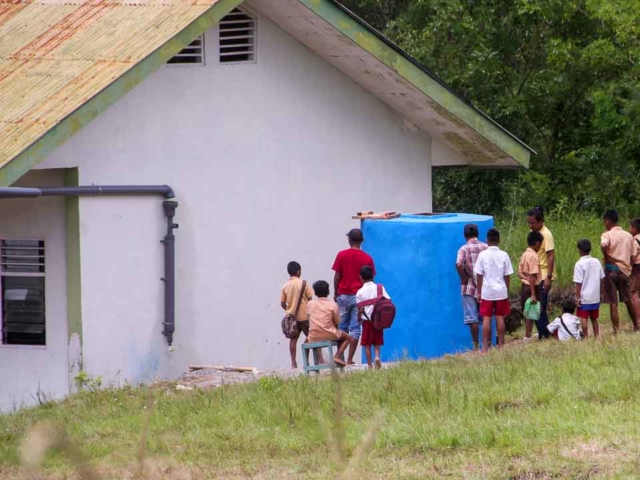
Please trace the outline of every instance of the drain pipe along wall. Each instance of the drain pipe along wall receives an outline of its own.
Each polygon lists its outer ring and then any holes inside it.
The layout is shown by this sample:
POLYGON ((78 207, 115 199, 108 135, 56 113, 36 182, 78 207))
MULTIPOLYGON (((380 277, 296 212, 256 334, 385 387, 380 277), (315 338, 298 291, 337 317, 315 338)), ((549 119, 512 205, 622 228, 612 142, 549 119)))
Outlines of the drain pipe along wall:
POLYGON ((175 326, 175 237, 173 231, 179 227, 173 220, 179 202, 171 200, 176 196, 172 188, 166 185, 139 185, 117 186, 93 186, 38 188, 0 187, 0 198, 35 198, 53 196, 107 196, 140 195, 158 195, 164 197, 163 209, 167 222, 167 232, 161 242, 164 246, 164 276, 162 280, 164 284, 164 308, 163 333, 171 350, 175 326))

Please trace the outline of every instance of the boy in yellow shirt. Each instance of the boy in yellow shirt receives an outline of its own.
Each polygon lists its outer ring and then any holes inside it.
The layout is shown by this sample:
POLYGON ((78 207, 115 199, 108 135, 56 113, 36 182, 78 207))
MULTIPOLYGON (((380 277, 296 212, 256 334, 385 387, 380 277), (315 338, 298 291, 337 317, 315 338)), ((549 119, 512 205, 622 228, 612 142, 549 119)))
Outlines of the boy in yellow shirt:
MULTIPOLYGON (((521 303, 523 311, 527 300, 530 298, 533 303, 537 303, 540 296, 540 284, 542 280, 540 261, 538 254, 544 238, 540 232, 533 231, 528 234, 527 241, 528 247, 521 257, 519 262, 518 275, 522 282, 521 299, 521 303)), ((525 325, 525 335, 524 342, 531 341, 532 330, 534 321, 527 318, 525 325)))

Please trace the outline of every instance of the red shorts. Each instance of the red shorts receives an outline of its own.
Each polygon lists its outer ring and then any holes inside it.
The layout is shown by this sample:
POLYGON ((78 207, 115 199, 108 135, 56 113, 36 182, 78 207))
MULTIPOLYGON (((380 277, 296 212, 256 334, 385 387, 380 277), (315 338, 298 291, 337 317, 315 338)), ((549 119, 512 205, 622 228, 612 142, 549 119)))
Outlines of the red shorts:
POLYGON ((591 310, 587 310, 577 309, 576 313, 579 318, 584 319, 598 320, 599 316, 599 309, 591 310))
POLYGON ((379 330, 374 328, 371 321, 363 321, 362 324, 361 345, 366 347, 371 346, 380 346, 384 345, 383 330, 379 330))
POLYGON ((479 309, 481 317, 492 317, 493 315, 500 316, 505 316, 510 314, 510 303, 508 298, 503 300, 492 301, 490 300, 481 300, 479 309))

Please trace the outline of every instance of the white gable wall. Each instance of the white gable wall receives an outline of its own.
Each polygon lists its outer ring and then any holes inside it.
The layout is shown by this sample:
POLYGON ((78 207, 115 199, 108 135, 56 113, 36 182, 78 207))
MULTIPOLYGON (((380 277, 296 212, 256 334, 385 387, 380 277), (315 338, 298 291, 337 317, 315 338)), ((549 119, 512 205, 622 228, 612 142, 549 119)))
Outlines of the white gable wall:
POLYGON ((338 250, 346 247, 345 232, 359 224, 349 218, 358 210, 430 211, 431 205, 431 139, 409 127, 393 111, 264 18, 258 18, 258 63, 238 65, 218 65, 216 30, 206 33, 207 66, 168 66, 155 73, 49 157, 40 168, 80 166, 80 184, 171 184, 180 203, 176 216, 177 274, 176 351, 169 355, 161 333, 162 311, 162 238, 165 228, 160 198, 82 198, 80 204, 81 224, 82 294, 85 369, 92 375, 102 375, 108 380, 145 381, 178 374, 190 363, 249 365, 261 367, 285 367, 288 363, 287 342, 280 332, 279 289, 287 278, 286 263, 293 258, 302 264, 304 278, 332 280, 331 264, 338 250))

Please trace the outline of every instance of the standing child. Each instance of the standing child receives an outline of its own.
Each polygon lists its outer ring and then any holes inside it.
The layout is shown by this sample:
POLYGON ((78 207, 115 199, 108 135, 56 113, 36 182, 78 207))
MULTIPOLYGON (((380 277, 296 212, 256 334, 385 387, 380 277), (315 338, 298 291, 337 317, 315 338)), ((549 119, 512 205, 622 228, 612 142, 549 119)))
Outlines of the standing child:
POLYGON ((587 239, 580 239, 577 245, 580 257, 574 268, 574 276, 573 280, 576 287, 577 315, 580 319, 584 337, 588 338, 588 319, 591 319, 594 336, 599 338, 599 325, 598 321, 602 281, 605 276, 600 261, 594 258, 590 255, 592 247, 591 242, 587 239))
MULTIPOLYGON (((381 348, 384 344, 383 330, 375 329, 371 320, 374 308, 370 301, 378 298, 378 286, 374 281, 374 273, 372 267, 366 265, 360 268, 360 277, 363 285, 358 291, 356 295, 356 304, 359 310, 359 317, 362 322, 362 329, 361 344, 364 349, 369 369, 373 368, 371 347, 373 347, 375 354, 375 368, 380 370, 381 366, 380 355, 381 348), (362 304, 366 301, 366 305, 362 304)), ((385 298, 391 299, 386 290, 381 284, 382 290, 382 294, 385 298)))
MULTIPOLYGON (((526 301, 530 298, 533 303, 537 303, 540 296, 540 286, 542 279, 540 264, 538 253, 542 245, 544 238, 540 232, 533 231, 528 234, 527 241, 528 247, 521 257, 518 270, 518 275, 522 282, 521 297, 521 303, 523 312, 524 312, 526 301)), ((532 329, 534 321, 533 319, 526 318, 524 343, 531 342, 532 329)), ((539 331, 540 336, 543 333, 539 331)))
POLYGON ((563 313, 561 317, 556 318, 553 322, 549 324, 548 328, 551 333, 557 332, 558 338, 561 341, 574 340, 581 340, 580 331, 581 321, 574 316, 576 305, 574 300, 568 299, 563 302, 562 305, 563 313))
POLYGON ((460 278, 463 309, 464 324, 469 326, 474 350, 478 350, 479 346, 479 324, 481 320, 479 313, 479 306, 477 298, 477 285, 473 272, 478 255, 488 248, 486 244, 478 240, 478 227, 474 224, 466 224, 463 231, 466 242, 458 251, 456 262, 456 269, 460 278))
POLYGON ((611 320, 614 333, 619 330, 619 318, 618 305, 619 301, 625 303, 635 331, 639 330, 638 319, 631 300, 630 279, 632 272, 632 264, 637 254, 636 242, 631 234, 618 226, 619 216, 617 210, 611 209, 604 214, 604 224, 606 229, 601 238, 601 248, 604 256, 605 268, 604 291, 604 302, 610 305, 611 320))
POLYGON ((297 311, 295 320, 296 324, 295 333, 289 338, 289 349, 291 361, 291 368, 296 370, 297 366, 296 354, 297 344, 301 331, 307 338, 309 334, 309 322, 307 312, 307 302, 312 299, 313 293, 309 285, 301 280, 301 265, 295 261, 290 261, 287 266, 287 271, 290 276, 289 280, 285 283, 281 290, 280 302, 287 315, 293 315, 297 311))
POLYGON ((491 340, 491 318, 495 314, 498 336, 498 349, 504 345, 505 325, 504 317, 510 313, 510 307, 508 295, 510 277, 513 273, 513 268, 509 257, 507 253, 499 249, 500 239, 500 232, 495 228, 491 228, 487 234, 488 249, 479 254, 474 270, 477 277, 477 282, 480 299, 480 314, 483 318, 483 329, 482 334, 483 340, 482 353, 487 353, 491 340))
POLYGON ((637 253, 633 261, 630 286, 632 301, 636 317, 640 320, 640 218, 636 218, 631 221, 630 233, 633 235, 637 253))

